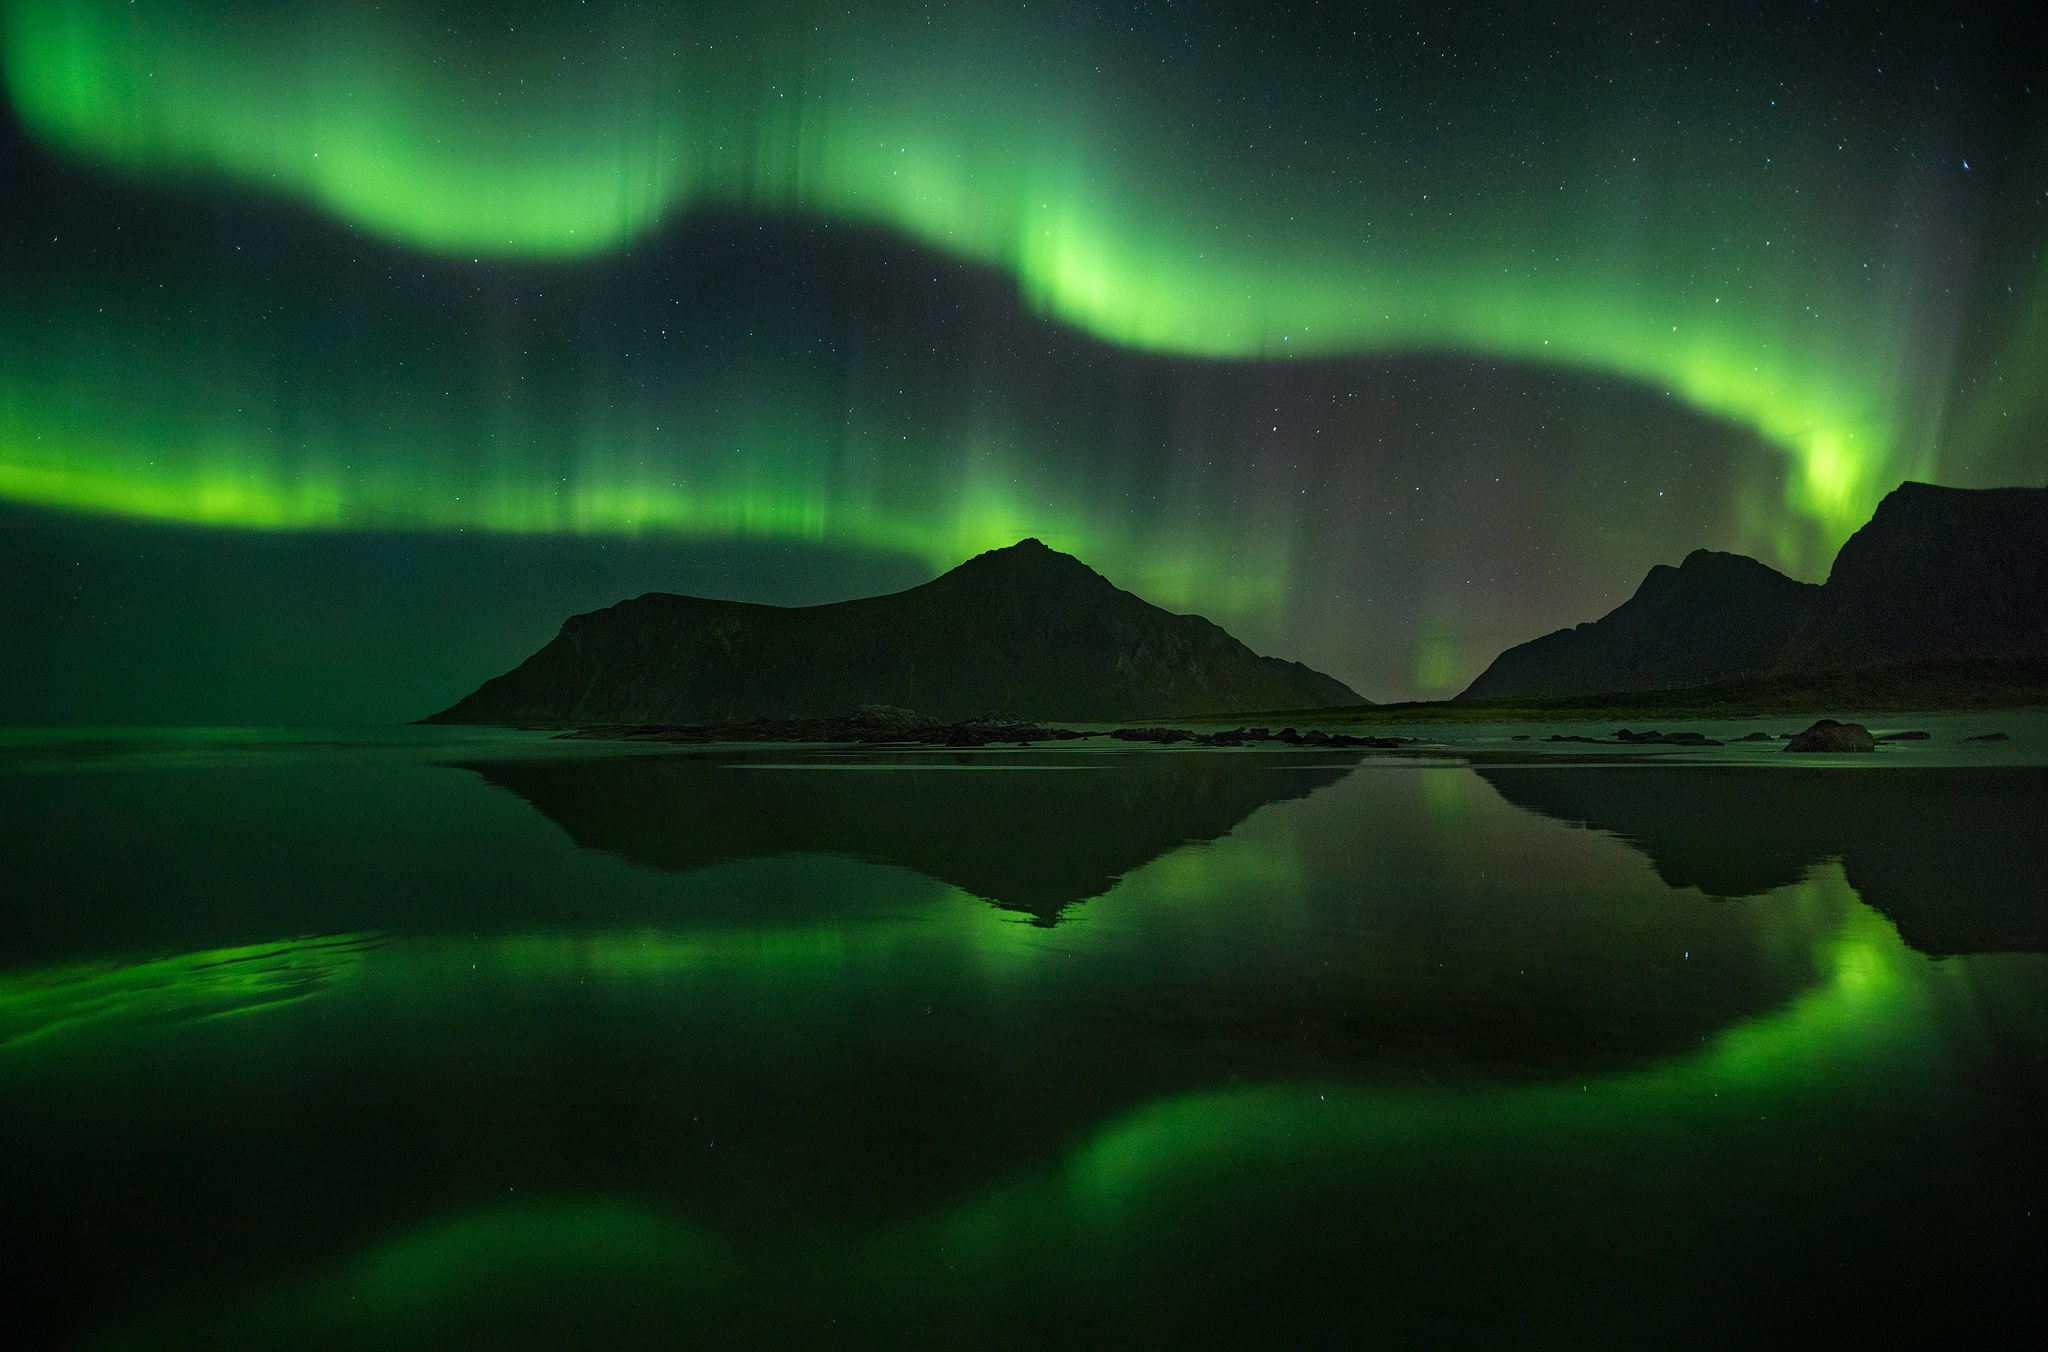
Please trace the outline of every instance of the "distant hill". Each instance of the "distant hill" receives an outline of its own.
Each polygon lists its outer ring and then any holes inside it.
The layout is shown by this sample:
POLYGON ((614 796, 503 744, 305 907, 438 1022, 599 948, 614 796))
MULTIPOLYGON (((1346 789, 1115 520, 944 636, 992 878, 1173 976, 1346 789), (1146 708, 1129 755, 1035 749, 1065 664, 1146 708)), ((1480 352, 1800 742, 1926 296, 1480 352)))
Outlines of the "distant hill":
POLYGON ((570 619, 547 646, 427 723, 715 723, 758 718, 836 717, 869 705, 890 705, 945 722, 996 714, 1043 720, 1112 721, 1366 703, 1346 685, 1301 664, 1260 656, 1205 618, 1172 614, 1116 587, 1077 559, 1032 539, 978 556, 927 584, 900 593, 828 605, 790 608, 653 593, 570 619))
POLYGON ((1696 551, 1677 568, 1657 566, 1630 600, 1597 621, 1555 632, 1503 652, 1458 699, 1489 700, 1671 690, 1732 682, 1775 681, 1849 671, 1873 675, 1892 666, 1925 672, 1932 663, 1965 673, 1974 665, 2048 662, 2048 488, 1970 490, 1906 483, 1885 498, 1871 520, 1843 546, 1825 585, 1801 584, 1746 556, 1696 551))

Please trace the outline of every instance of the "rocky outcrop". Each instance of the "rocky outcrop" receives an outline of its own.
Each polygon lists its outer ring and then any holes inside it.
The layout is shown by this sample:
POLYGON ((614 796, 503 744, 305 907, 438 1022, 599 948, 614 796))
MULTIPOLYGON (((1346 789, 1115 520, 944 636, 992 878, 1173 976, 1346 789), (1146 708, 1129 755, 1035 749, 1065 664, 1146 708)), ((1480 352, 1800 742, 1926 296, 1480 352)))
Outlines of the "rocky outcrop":
POLYGON ((1830 719, 1821 719, 1788 741, 1784 749, 1788 752, 1869 752, 1875 750, 1875 740, 1867 728, 1860 724, 1843 723, 1830 719))

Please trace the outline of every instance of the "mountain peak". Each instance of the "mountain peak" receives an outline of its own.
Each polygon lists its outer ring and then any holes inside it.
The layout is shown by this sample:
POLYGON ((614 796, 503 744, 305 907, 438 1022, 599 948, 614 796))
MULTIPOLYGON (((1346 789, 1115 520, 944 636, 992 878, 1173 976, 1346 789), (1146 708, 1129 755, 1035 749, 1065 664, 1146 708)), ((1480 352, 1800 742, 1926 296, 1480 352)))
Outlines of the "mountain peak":
POLYGON ((1538 638, 1502 652, 1460 697, 1470 699, 1561 695, 1675 688, 1762 674, 1805 617, 1818 587, 1795 580, 1746 555, 1698 549, 1677 565, 1653 566, 1631 598, 1602 619, 1538 638))
POLYGON ((966 561, 970 563, 979 560, 1012 560, 1020 562, 1048 562, 1056 560, 1065 560, 1085 567, 1078 558, 1053 549, 1036 537, 1026 537, 1011 545, 989 550, 966 561))
POLYGON ((1770 571, 1767 566, 1750 556, 1728 552, 1700 548, 1692 551, 1684 558, 1679 566, 1681 570, 1689 569, 1744 570, 1764 569, 1770 571))
POLYGON ((1869 522, 1844 543, 1833 564, 1821 604, 1784 655, 1786 668, 1835 669, 1912 660, 2048 659, 2048 488, 1960 489, 1908 481, 1886 495, 1869 522))
POLYGON ((1696 549, 1677 567, 1653 567, 1631 600, 1598 620, 1507 649, 1464 693, 1463 698, 1530 697, 1671 689, 1717 682, 1913 662, 2042 661, 2048 654, 2048 488, 1961 489, 1906 481, 1885 497, 1869 522, 1842 545, 1824 587, 1798 582, 1747 556, 1696 549))
POLYGON ((924 586, 942 592, 963 588, 983 593, 994 592, 1011 597, 1036 595, 1053 604, 1072 605, 1077 595, 1096 592, 1104 603, 1114 596, 1125 596, 1132 604, 1145 605, 1140 599, 1128 596, 1079 558, 1051 548, 1033 536, 1009 546, 989 550, 971 557, 924 586))
POLYGON ((1259 655, 1201 616, 1173 614, 1117 587, 1078 559, 1029 538, 975 556, 929 582, 895 594, 810 607, 767 607, 676 596, 651 596, 571 619, 551 644, 432 720, 445 722, 716 723, 762 718, 837 717, 869 704, 891 705, 946 722, 998 713, 1045 720, 1106 721, 1350 705, 1364 702, 1343 683, 1298 664, 1259 655))

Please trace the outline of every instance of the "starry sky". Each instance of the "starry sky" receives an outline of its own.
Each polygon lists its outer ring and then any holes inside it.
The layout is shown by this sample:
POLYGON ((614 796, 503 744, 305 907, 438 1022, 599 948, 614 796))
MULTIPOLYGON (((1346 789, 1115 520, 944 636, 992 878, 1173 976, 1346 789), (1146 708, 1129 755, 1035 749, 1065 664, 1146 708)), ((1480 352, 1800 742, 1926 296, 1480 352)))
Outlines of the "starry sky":
POLYGON ((1453 694, 1505 646, 1599 614, 1696 546, 1742 550, 1809 580, 1903 478, 1975 486, 2048 481, 2048 86, 2016 5, 944 3, 645 4, 616 0, 0 0, 0 720, 92 723, 385 721, 437 709, 545 641, 565 615, 652 589, 806 604, 911 586, 979 551, 1034 534, 1160 605, 1207 614, 1262 651, 1310 662, 1380 700, 1453 694))

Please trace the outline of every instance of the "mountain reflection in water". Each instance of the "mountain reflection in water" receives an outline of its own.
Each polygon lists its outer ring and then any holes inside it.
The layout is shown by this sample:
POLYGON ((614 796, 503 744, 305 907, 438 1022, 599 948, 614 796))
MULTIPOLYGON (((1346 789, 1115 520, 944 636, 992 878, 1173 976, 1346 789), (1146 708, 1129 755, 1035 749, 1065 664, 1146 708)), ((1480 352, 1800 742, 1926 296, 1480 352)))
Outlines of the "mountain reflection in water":
POLYGON ((1536 765, 1477 769, 1506 800, 1532 812, 1613 834, 1643 850, 1665 883, 1723 898, 1757 897, 1800 880, 1824 859, 1840 858, 1848 881, 1864 902, 1890 917, 1907 943, 1928 955, 2048 951, 2048 770, 2039 767, 1832 769, 1722 767, 1536 765))
MULTIPOLYGON (((566 754, 528 743, 507 756, 375 753, 340 762, 0 775, 0 840, 17 917, 0 963, 0 1240, 20 1255, 8 1291, 17 1325, 133 1347, 1355 1345, 1361 1321, 1400 1345, 1590 1345, 1820 1334, 1943 1308, 1951 1332, 2034 1309, 2048 1058, 2048 964, 2025 953, 1929 960, 1849 885, 1890 858, 1917 859, 1991 898, 2008 933, 2024 914, 1989 871, 2039 860, 2041 779, 1985 769, 1944 789, 1901 772, 1548 765, 1512 769, 1278 753, 1029 751, 860 755, 823 751, 566 754)), ((1946 892, 1931 915, 1970 917, 1946 892)))
POLYGON ((1182 845, 1222 837, 1265 803, 1301 798, 1346 776, 1358 761, 1355 753, 1235 757, 1140 753, 1075 757, 900 756, 888 761, 761 762, 701 756, 481 762, 465 766, 528 801, 581 845, 660 870, 690 870, 735 860, 805 853, 834 854, 906 867, 1051 927, 1064 909, 1107 892, 1124 874, 1182 845))

